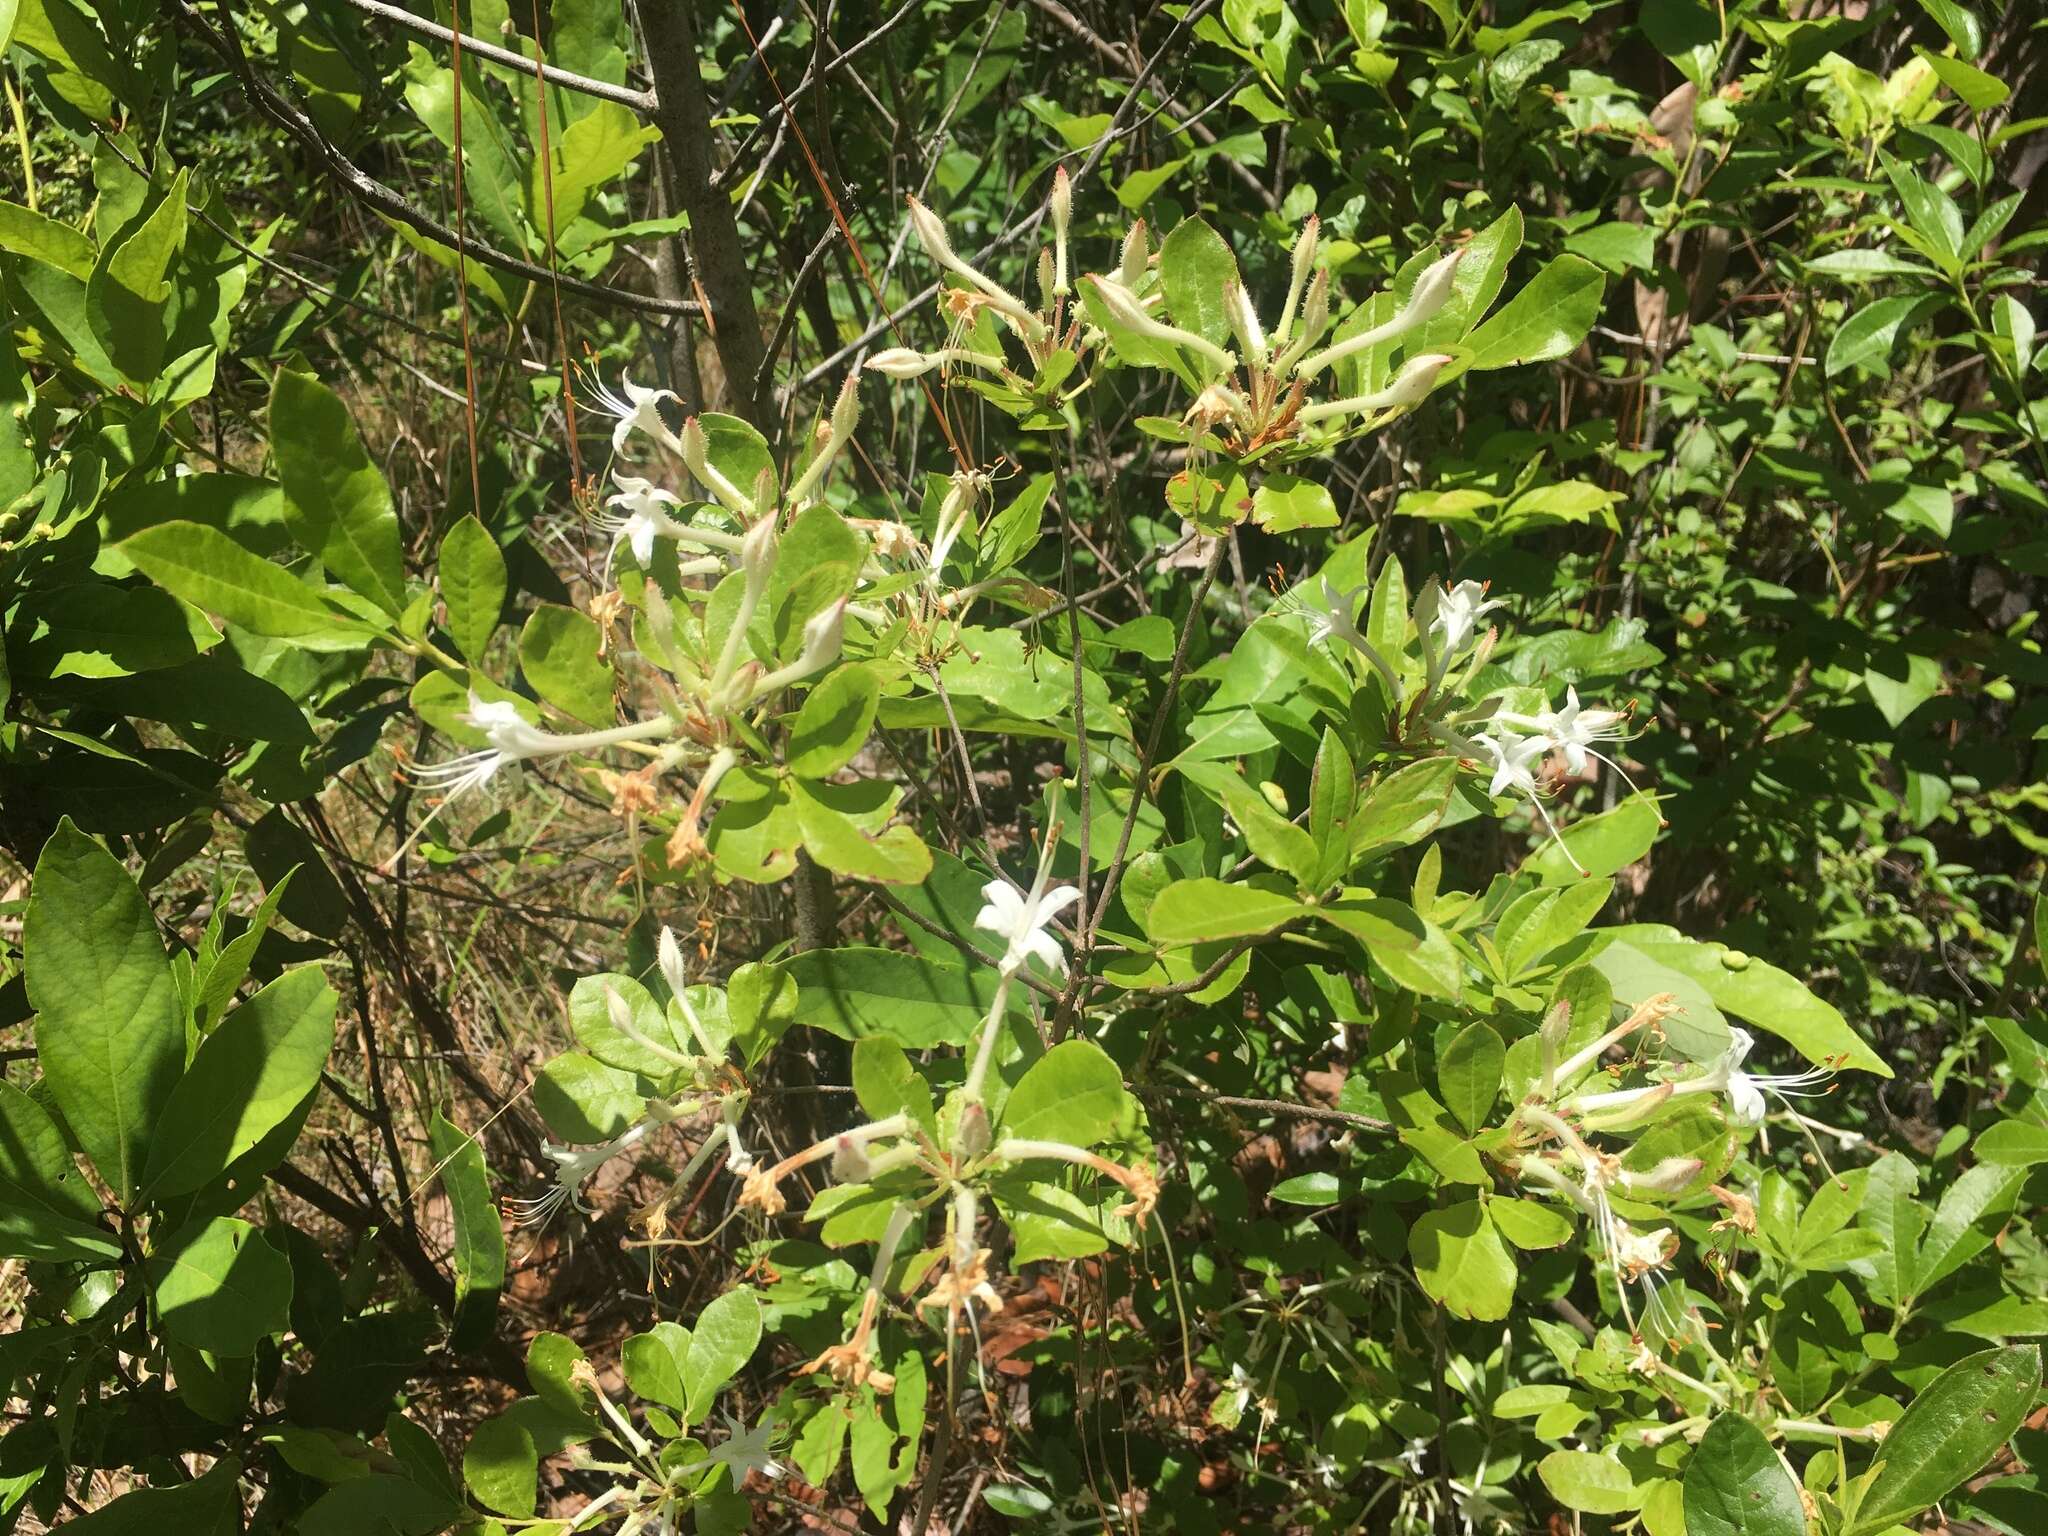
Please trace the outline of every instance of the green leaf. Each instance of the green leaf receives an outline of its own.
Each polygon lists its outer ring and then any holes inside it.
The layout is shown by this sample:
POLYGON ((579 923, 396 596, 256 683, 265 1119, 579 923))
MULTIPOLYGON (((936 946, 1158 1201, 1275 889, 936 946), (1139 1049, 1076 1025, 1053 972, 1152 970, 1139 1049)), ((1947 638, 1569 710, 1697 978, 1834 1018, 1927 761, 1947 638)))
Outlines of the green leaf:
POLYGON ((145 1190, 154 1200, 191 1192, 211 1182, 281 1122, 316 1089, 333 1042, 337 997, 319 967, 309 965, 284 973, 236 1010, 205 1040, 170 1095, 151 1135, 144 1181, 145 1190))
POLYGON ((1632 270, 1648 270, 1656 264, 1655 234, 1647 225, 1624 222, 1607 222, 1568 235, 1563 242, 1566 250, 1583 257, 1616 274, 1623 274, 1632 270))
POLYGON ((872 779, 845 785, 799 780, 788 785, 788 797, 804 846, 820 865, 836 873, 881 882, 916 885, 928 878, 932 867, 931 850, 908 824, 878 827, 877 823, 891 814, 900 793, 893 787, 872 779))
POLYGON ((1806 1524, 1799 1490, 1762 1430, 1737 1412, 1723 1412, 1712 1421, 1686 1465, 1683 1476, 1683 1502, 1686 1536, 1805 1536, 1806 1524))
POLYGON ((1278 534, 1306 528, 1338 526, 1339 518, 1335 502, 1329 490, 1318 482, 1286 474, 1265 475, 1254 494, 1252 515, 1255 522, 1269 533, 1278 534))
POLYGON ((1115 1241, 1128 1241, 1129 1221, 1113 1216, 1111 1205, 1102 1201, 1091 1203, 1062 1185, 1040 1181, 1005 1186, 1001 1195, 1002 1213, 1014 1243, 1010 1263, 1021 1264, 1038 1260, 1080 1258, 1106 1251, 1115 1241))
POLYGON ((879 1036, 913 1051, 943 1044, 963 1045, 973 1038, 994 997, 994 972, 945 965, 914 955, 876 948, 855 946, 805 951, 779 963, 777 970, 798 984, 794 1021, 852 1040, 879 1036))
POLYGON ((1409 1231, 1408 1252, 1424 1291, 1457 1316, 1480 1321, 1499 1321, 1509 1312, 1518 1271, 1512 1256, 1479 1200, 1467 1200, 1422 1214, 1409 1231))
POLYGON ((152 1129, 165 1109, 184 1062, 185 1036, 172 970, 146 902, 122 865, 65 818, 38 857, 23 927, 27 996, 36 1013, 36 1046, 45 1079, 68 1127, 123 1203, 135 1193, 152 1129))
POLYGON ((73 1160, 59 1128, 40 1104, 10 1083, 0 1080, 0 1257, 58 1261, 119 1258, 122 1251, 117 1238, 96 1224, 100 1206, 73 1160))
POLYGON ((471 662, 480 661, 496 628, 508 593, 507 566, 500 546, 474 515, 465 515, 452 526, 441 544, 436 575, 447 615, 448 629, 458 651, 471 662))
POLYGON ((2048 1126, 2014 1120, 1999 1122, 1988 1128, 1976 1138, 1973 1149, 1979 1162, 2016 1166, 2031 1166, 2048 1161, 2048 1126))
POLYGON ((1984 111, 2002 104, 2012 95, 2010 89, 2001 79, 1958 59, 1933 53, 1925 48, 1916 48, 1915 53, 1928 64, 1939 78, 1961 100, 1974 111, 1984 111))
POLYGON ((1592 1452, 1571 1450, 1552 1451, 1538 1463, 1537 1470, 1545 1486, 1560 1503, 1573 1510, 1596 1514, 1616 1514, 1636 1507, 1641 1500, 1630 1472, 1617 1459, 1592 1452))
POLYGON ((873 1037, 856 1041, 853 1051, 851 1077, 857 1101, 872 1119, 883 1119, 906 1112, 930 1131, 936 1124, 930 1089, 902 1048, 887 1040, 873 1037))
POLYGON ((1351 851, 1354 862, 1400 847, 1411 846, 1436 828, 1447 811, 1459 767, 1455 758, 1437 757, 1409 764, 1373 782, 1363 794, 1351 821, 1351 851))
POLYGON ((605 1065, 658 1083, 674 1075, 678 1065, 669 1054, 696 1055, 698 1049, 681 1020, 675 1020, 640 982, 620 973, 600 973, 579 978, 572 989, 569 1004, 570 1028, 578 1044, 605 1065), (627 1007, 634 1039, 612 1022, 608 993, 615 993, 627 1007))
POLYGON ((1696 941, 1664 925, 1641 924, 1600 930, 1696 984, 1711 998, 1715 1006, 1789 1042, 1815 1065, 1839 1059, 1843 1065, 1891 1078, 1892 1068, 1858 1035, 1839 1011, 1807 989, 1794 975, 1720 943, 1696 941))
POLYGON ((1182 221, 1164 240, 1158 256, 1160 279, 1172 324, 1226 348, 1234 345, 1223 298, 1226 284, 1238 280, 1238 266, 1227 242, 1203 220, 1191 217, 1182 221))
POLYGON ((17 675, 106 679, 179 666, 213 648, 221 638, 201 613, 168 592, 155 587, 89 581, 32 594, 16 609, 10 628, 10 662, 17 675))
POLYGON ((845 766, 860 750, 868 738, 879 703, 880 683, 873 669, 859 663, 841 666, 808 692, 791 728, 785 763, 793 773, 809 778, 826 778, 845 766))
POLYGON ((601 653, 602 635, 594 620, 580 611, 557 604, 545 604, 534 608, 519 637, 519 659, 524 675, 539 697, 580 721, 607 728, 616 722, 613 670, 601 653))
POLYGON ((533 1099, 552 1135, 569 1145, 587 1145, 610 1139, 644 1116, 647 1099, 659 1089, 656 1083, 634 1073, 613 1068, 582 1052, 565 1052, 548 1060, 534 1076, 533 1099))
POLYGON ((93 1511, 66 1522, 63 1529, 81 1536, 237 1536, 241 1529, 241 1497, 237 1482, 241 1465, 232 1458, 222 1458, 199 1479, 171 1486, 142 1488, 125 1493, 93 1511))
POLYGON ((164 362, 167 309, 173 290, 167 274, 186 238, 187 214, 186 196, 187 172, 181 169, 147 216, 102 248, 87 286, 87 316, 93 331, 105 348, 108 357, 131 384, 145 387, 155 382, 164 362))
POLYGON ((1280 812, 1232 766, 1222 763, 1193 763, 1182 768, 1183 775, 1221 801, 1239 829, 1249 850, 1267 867, 1290 874, 1298 887, 1310 887, 1316 878, 1323 855, 1309 834, 1280 812))
POLYGON ((1265 933, 1309 911, 1297 898, 1256 887, 1204 877, 1170 883, 1154 900, 1147 921, 1147 931, 1156 943, 1168 946, 1188 945, 1218 939, 1265 933))
POLYGON ((1829 344, 1823 365, 1829 378, 1860 367, 1875 373, 1884 373, 1899 330, 1913 319, 1925 301, 1920 295, 1898 295, 1875 300, 1856 310, 1835 332, 1829 344))
POLYGON ((759 1342, 762 1331, 761 1308, 755 1291, 743 1286, 718 1296, 697 1316, 682 1374, 687 1398, 686 1423, 701 1423, 718 1391, 747 1363, 759 1342))
POLYGON ((1888 725, 1895 731, 1912 712, 1940 692, 1944 674, 1938 659, 1916 653, 1894 654, 1884 660, 1887 668, 1904 667, 1903 677, 1872 667, 1863 673, 1864 686, 1888 725))
POLYGON ((1494 1027, 1482 1019, 1465 1026, 1445 1047, 1438 1061, 1439 1092, 1444 1104, 1469 1132, 1476 1132, 1487 1122, 1499 1093, 1505 1063, 1505 1046, 1494 1027))
POLYGON ((2043 1378, 2039 1345, 2025 1344, 1989 1350, 1958 1360, 1917 1395, 1880 1445, 1875 1475, 1843 1536, 1869 1536, 1906 1523, 1972 1477, 2013 1434, 2027 1414, 2043 1378))
POLYGON ((280 369, 274 382, 269 414, 279 478, 286 498, 286 520, 299 542, 314 553, 333 576, 395 619, 406 602, 399 525, 387 483, 364 449, 348 409, 336 394, 314 379, 290 369, 280 369))
POLYGON ((1509 978, 1517 977, 1555 949, 1578 937, 1605 903, 1614 888, 1612 879, 1586 879, 1570 885, 1546 887, 1516 900, 1496 926, 1494 939, 1509 978))
POLYGON ((691 1336, 688 1330, 673 1322, 664 1321, 655 1325, 649 1332, 627 1338, 622 1350, 622 1363, 628 1385, 639 1396, 682 1413, 687 1411, 687 1396, 683 1381, 683 1370, 689 1354, 691 1336))
POLYGON ((1464 255, 1453 276, 1453 293, 1444 306, 1407 344, 1408 356, 1439 350, 1462 341, 1479 323, 1501 290, 1509 263, 1520 248, 1524 234, 1524 222, 1520 209, 1511 204, 1501 216, 1465 243, 1464 255))
POLYGON ((1917 1261, 1916 1290, 1922 1294, 1989 1247, 1999 1228, 2003 1226, 2028 1175, 2027 1168, 1982 1164, 1965 1172, 1944 1190, 1926 1232, 1917 1261))
POLYGON ((1532 874, 1549 885, 1571 885, 1590 878, 1598 879, 1616 874, 1648 853, 1663 825, 1654 796, 1635 793, 1609 811, 1574 821, 1561 828, 1561 837, 1548 840, 1524 861, 1519 872, 1532 874))
POLYGON ((1472 350, 1470 371, 1485 371, 1565 356, 1581 343, 1598 315, 1607 278, 1594 264, 1576 255, 1563 255, 1548 262, 1527 286, 1473 332, 1467 341, 1472 350))
POLYGON ((368 630, 333 613, 314 590, 277 565, 252 554, 221 531, 204 524, 175 520, 145 528, 118 545, 118 552, 157 583, 197 607, 217 615, 254 635, 320 643, 324 650, 359 644, 368 630))
POLYGON ((1574 1222, 1562 1209, 1531 1199, 1494 1199, 1487 1202, 1488 1214, 1502 1235, 1517 1248, 1527 1251, 1559 1248, 1570 1240, 1576 1229, 1574 1222))
POLYGON ((1001 1114, 1002 1138, 1061 1142, 1086 1149, 1113 1138, 1129 1113, 1129 1102, 1120 1071, 1113 1060, 1093 1041, 1071 1039, 1054 1046, 1025 1072, 1012 1090, 1001 1114))
POLYGON ((1919 0, 1922 10, 1935 20, 1965 58, 1974 59, 1982 52, 1983 44, 1981 24, 1974 12, 1957 0, 1919 0))
POLYGON ((290 1260, 249 1223, 230 1217, 217 1217, 175 1232, 145 1264, 166 1336, 218 1356, 237 1357, 253 1354, 259 1341, 287 1329, 292 1286, 290 1260))
POLYGON ((499 1211, 491 1197, 487 1165, 480 1143, 437 1111, 430 1122, 430 1144, 450 1206, 453 1235, 451 1261, 455 1276, 455 1310, 448 1345, 457 1352, 480 1350, 491 1338, 506 1273, 507 1246, 499 1211))
POLYGON ((1400 900, 1347 889, 1341 897, 1322 906, 1316 915, 1357 939, 1397 985, 1423 995, 1455 1000, 1462 994, 1464 966, 1445 931, 1400 900))

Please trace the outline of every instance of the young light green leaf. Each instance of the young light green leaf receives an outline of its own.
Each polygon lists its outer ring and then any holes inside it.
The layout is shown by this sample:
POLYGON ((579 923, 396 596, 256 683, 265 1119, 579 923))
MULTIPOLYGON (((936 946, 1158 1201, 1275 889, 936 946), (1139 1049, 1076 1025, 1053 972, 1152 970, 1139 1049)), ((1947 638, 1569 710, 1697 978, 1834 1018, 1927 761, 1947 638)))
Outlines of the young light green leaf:
POLYGON ((1479 1321, 1498 1321, 1508 1314, 1518 1273, 1516 1263, 1481 1203, 1475 1198, 1424 1213, 1409 1230, 1408 1251, 1423 1291, 1458 1316, 1479 1321))
POLYGON ((1615 1458, 1588 1451, 1560 1450, 1546 1455, 1538 1464, 1537 1471, 1546 1488, 1564 1506, 1581 1512, 1605 1515, 1616 1514, 1636 1507, 1641 1500, 1630 1472, 1615 1458))
POLYGON ((537 606, 521 632, 518 649, 522 672, 541 698, 579 720, 598 727, 610 727, 616 720, 613 671, 602 655, 602 636, 595 622, 580 611, 556 604, 537 606))
POLYGON ((761 1308, 754 1290, 743 1286, 719 1296, 698 1315, 683 1368, 683 1383, 687 1398, 686 1423, 701 1423, 715 1395, 750 1360, 762 1333, 761 1308))
POLYGON ((807 694, 791 728, 786 760, 789 771, 808 778, 827 778, 850 762, 866 742, 879 704, 880 683, 872 667, 851 663, 832 672, 807 694))
POLYGON ((1011 1091, 1002 1113, 1001 1130, 1004 1139, 1047 1140, 1088 1148, 1115 1136, 1129 1113, 1129 1098, 1115 1062, 1093 1041, 1070 1039, 1055 1046, 1029 1068, 1011 1091))
POLYGON ((1469 1133, 1478 1131, 1487 1121, 1500 1090, 1505 1058, 1505 1046, 1493 1025, 1478 1019, 1464 1028, 1446 1044, 1438 1063, 1439 1092, 1443 1102, 1469 1133))

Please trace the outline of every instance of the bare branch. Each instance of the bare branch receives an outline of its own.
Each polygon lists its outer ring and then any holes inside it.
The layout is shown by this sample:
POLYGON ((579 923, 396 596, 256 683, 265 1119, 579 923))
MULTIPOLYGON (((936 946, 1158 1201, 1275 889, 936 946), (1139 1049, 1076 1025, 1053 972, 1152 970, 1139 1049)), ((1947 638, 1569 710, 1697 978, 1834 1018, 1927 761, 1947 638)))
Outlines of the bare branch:
MULTIPOLYGON (((651 112, 656 104, 654 94, 586 77, 526 57, 465 33, 461 35, 461 49, 465 52, 528 75, 537 75, 566 89, 625 106, 644 115, 651 112)), ((362 12, 424 36, 451 43, 457 38, 452 30, 381 0, 345 0, 346 4, 362 12)))

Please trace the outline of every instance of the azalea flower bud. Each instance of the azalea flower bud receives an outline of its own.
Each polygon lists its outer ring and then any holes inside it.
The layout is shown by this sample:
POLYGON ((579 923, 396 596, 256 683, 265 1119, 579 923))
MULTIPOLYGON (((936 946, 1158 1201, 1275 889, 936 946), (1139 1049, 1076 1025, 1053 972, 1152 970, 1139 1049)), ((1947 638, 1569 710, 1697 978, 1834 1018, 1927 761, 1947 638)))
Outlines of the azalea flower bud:
POLYGON ((835 444, 850 439, 859 421, 860 407, 856 374, 849 373, 835 401, 830 418, 830 435, 835 444))
POLYGON ((1452 360, 1448 354, 1427 353, 1408 360, 1394 380, 1384 389, 1375 393, 1329 402, 1303 410, 1297 418, 1306 424, 1338 416, 1374 413, 1404 409, 1418 403, 1427 396, 1442 368, 1452 360))
POLYGON ((970 1159, 980 1156, 990 1145, 991 1135, 987 1111, 981 1103, 974 1102, 965 1106, 961 1112, 956 1138, 956 1148, 961 1158, 970 1159))
POLYGON ((951 247, 942 221, 914 197, 907 198, 911 224, 932 260, 942 268, 964 279, 981 293, 987 306, 1004 316, 1021 335, 1034 342, 1043 338, 1047 329, 1044 323, 1009 292, 956 254, 951 247))
POLYGON ((741 550, 741 566, 749 590, 759 593, 772 571, 777 557, 779 537, 776 518, 772 515, 759 518, 746 533, 741 550))
POLYGON ((1118 280, 1128 287, 1135 288, 1143 278, 1149 266, 1149 250, 1146 224, 1142 218, 1133 223, 1122 244, 1118 280))
POLYGON ((905 347, 895 347, 873 354, 862 363, 863 369, 901 380, 916 378, 940 365, 940 354, 927 354, 905 347))
POLYGON ((1235 363, 1228 352, 1199 335, 1155 319, 1137 297, 1115 280, 1097 276, 1092 279, 1096 291, 1104 306, 1118 323, 1146 338, 1196 353, 1219 371, 1228 371, 1235 363))
POLYGON ((1344 359, 1393 339, 1427 322, 1444 306, 1453 292, 1456 270, 1465 252, 1457 249, 1424 269, 1418 277, 1406 303, 1392 318, 1342 341, 1301 363, 1297 370, 1300 377, 1309 378, 1344 359))
POLYGON ((683 996, 689 983, 681 947, 670 927, 663 925, 658 939, 657 954, 659 968, 672 994, 677 997, 683 996))
POLYGON ((1294 246, 1292 256, 1290 286, 1274 335, 1275 342, 1285 343, 1291 334, 1292 324, 1300 300, 1310 280, 1319 242, 1319 219, 1311 214, 1294 246))
POLYGON ((1064 296, 1068 290, 1067 246, 1072 214, 1072 185, 1063 165, 1056 169, 1049 204, 1049 210, 1055 233, 1055 269, 1053 291, 1056 296, 1064 296))
POLYGON ((841 600, 820 612, 804 625, 802 650, 796 664, 801 673, 815 672, 828 666, 838 659, 842 648, 846 602, 841 600))
POLYGON ((1052 307, 1055 296, 1056 266, 1052 250, 1041 247, 1038 258, 1036 272, 1041 298, 1042 307, 1049 311, 1052 307))
POLYGON ((1223 296, 1226 317, 1245 357, 1249 359, 1264 356, 1266 344, 1256 312, 1242 283, 1234 278, 1226 281, 1223 296))
POLYGON ((953 251, 943 221, 913 195, 906 199, 911 227, 932 260, 941 266, 951 268, 958 264, 959 259, 953 251))

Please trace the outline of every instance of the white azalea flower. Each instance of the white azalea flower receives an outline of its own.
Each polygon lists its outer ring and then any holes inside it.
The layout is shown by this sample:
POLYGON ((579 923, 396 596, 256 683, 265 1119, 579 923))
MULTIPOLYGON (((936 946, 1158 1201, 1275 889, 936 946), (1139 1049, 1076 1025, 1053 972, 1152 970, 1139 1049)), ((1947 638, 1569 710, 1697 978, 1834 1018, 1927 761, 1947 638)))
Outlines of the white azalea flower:
POLYGON ((1406 1446, 1396 1459, 1413 1475, 1419 1477, 1424 1473, 1424 1459, 1430 1447, 1427 1440, 1417 1437, 1409 1440, 1406 1446))
POLYGON ((593 1214, 582 1198, 582 1188, 601 1166, 643 1139, 654 1122, 645 1119, 610 1140, 586 1147, 565 1147, 544 1141, 542 1153, 558 1165, 554 1181, 545 1192, 534 1198, 507 1201, 507 1208, 519 1226, 543 1227, 565 1205, 585 1216, 593 1214))
POLYGON ((1338 589, 1326 575, 1320 582, 1321 602, 1308 610, 1312 620, 1310 644, 1323 643, 1335 638, 1356 644, 1364 643, 1356 621, 1359 600, 1366 590, 1364 583, 1347 591, 1338 589))
POLYGON ((1475 738, 1477 745, 1492 757, 1494 764, 1494 773, 1489 785, 1489 795, 1498 796, 1510 790, 1534 798, 1538 793, 1533 766, 1547 752, 1547 744, 1541 737, 1519 737, 1505 731, 1475 738))
POLYGON ((1485 598, 1486 584, 1465 579, 1454 586, 1446 586, 1438 603, 1432 626, 1441 635, 1446 661, 1455 657, 1476 634, 1479 619, 1489 612, 1505 606, 1504 601, 1485 598))
POLYGON ((1607 763, 1612 761, 1597 750, 1599 743, 1621 740, 1624 714, 1605 709, 1589 709, 1582 706, 1573 687, 1568 686, 1566 703, 1562 709, 1543 711, 1530 722, 1551 747, 1563 755, 1570 771, 1576 776, 1585 773, 1589 756, 1607 763))
MULTIPOLYGON (((689 535, 688 528, 669 515, 666 508, 681 506, 680 498, 642 478, 614 473, 613 479, 620 492, 607 499, 606 506, 623 508, 621 512, 601 519, 599 526, 613 535, 612 557, 622 542, 631 548, 638 563, 644 568, 651 562, 655 537, 683 538, 689 535)), ((608 575, 612 558, 608 555, 607 570, 608 575)))
POLYGON ((1045 890, 1046 871, 1042 868, 1029 894, 1021 893, 1007 879, 998 878, 983 886, 985 905, 975 919, 975 927, 995 933, 1006 942, 998 964, 1004 975, 1014 975, 1034 955, 1060 975, 1066 975, 1066 957, 1058 940, 1045 930, 1054 917, 1080 898, 1079 890, 1067 884, 1045 890))
POLYGON ((751 1430, 730 1415, 721 1413, 728 1430, 728 1438, 709 1452, 710 1460, 725 1464, 730 1470, 733 1487, 738 1488, 751 1472, 759 1472, 771 1480, 783 1477, 787 1468, 773 1456, 780 1429, 771 1419, 765 1419, 751 1430))
POLYGON ((1364 636, 1357 623, 1358 603, 1367 586, 1363 584, 1347 591, 1338 589, 1326 575, 1320 583, 1321 597, 1319 603, 1312 601, 1307 608, 1311 621, 1310 644, 1315 644, 1335 639, 1342 640, 1370 663, 1386 683, 1390 698, 1399 706, 1404 696, 1399 677, 1383 655, 1364 636))
POLYGON ((600 384, 595 391, 595 402, 601 411, 617 420, 612 439, 614 453, 623 454, 626 443, 634 432, 642 433, 673 451, 678 446, 676 437, 663 422, 658 409, 659 402, 666 400, 681 410, 681 401, 672 391, 636 385, 622 376, 617 393, 600 384))

